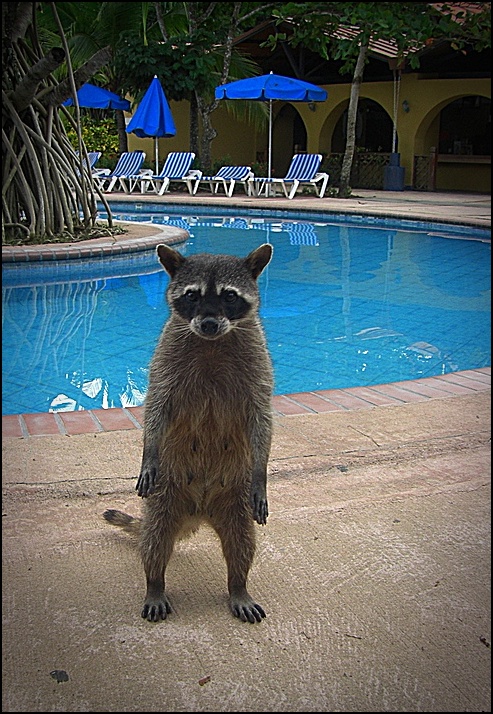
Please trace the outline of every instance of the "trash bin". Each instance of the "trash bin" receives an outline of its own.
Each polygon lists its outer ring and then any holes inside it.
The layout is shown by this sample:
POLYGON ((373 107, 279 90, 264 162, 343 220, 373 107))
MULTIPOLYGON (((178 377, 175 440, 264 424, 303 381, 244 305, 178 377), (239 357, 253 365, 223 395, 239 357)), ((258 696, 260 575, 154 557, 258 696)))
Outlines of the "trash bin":
POLYGON ((400 166, 400 153, 392 153, 390 156, 389 163, 384 170, 384 190, 393 191, 400 191, 404 190, 404 184, 405 168, 400 166))

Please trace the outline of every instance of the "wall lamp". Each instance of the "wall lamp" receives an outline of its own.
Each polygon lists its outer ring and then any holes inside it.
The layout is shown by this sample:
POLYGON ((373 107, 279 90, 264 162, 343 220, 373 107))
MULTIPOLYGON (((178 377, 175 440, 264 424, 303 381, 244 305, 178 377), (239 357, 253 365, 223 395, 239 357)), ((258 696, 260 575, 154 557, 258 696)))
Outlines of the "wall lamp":
POLYGON ((406 100, 404 100, 402 104, 403 111, 406 113, 409 113, 410 109, 410 105, 408 101, 406 100))

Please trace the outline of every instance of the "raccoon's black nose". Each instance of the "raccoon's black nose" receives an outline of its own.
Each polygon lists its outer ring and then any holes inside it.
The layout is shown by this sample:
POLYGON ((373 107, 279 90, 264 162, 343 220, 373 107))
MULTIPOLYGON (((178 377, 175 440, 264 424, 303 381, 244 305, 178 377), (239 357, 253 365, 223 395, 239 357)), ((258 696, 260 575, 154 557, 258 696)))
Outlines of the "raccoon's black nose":
POLYGON ((200 325, 202 333, 206 335, 213 335, 217 334, 219 327, 219 322, 215 318, 211 317, 206 317, 201 321, 200 325))

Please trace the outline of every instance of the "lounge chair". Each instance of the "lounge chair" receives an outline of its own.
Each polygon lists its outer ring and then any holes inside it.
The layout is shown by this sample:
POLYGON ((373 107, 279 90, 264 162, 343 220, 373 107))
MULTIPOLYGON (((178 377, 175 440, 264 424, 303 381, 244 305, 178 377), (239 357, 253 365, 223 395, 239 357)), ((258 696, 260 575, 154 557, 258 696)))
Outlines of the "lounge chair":
POLYGON ((126 183, 130 176, 135 176, 140 169, 145 159, 146 155, 144 151, 138 150, 129 152, 125 152, 121 154, 113 171, 106 169, 97 170, 93 172, 93 177, 100 190, 107 192, 111 192, 116 186, 128 194, 131 185, 126 183))
POLYGON ((266 195, 269 195, 270 186, 274 187, 274 196, 276 185, 280 184, 287 198, 292 199, 295 195, 297 190, 300 185, 309 185, 314 186, 316 192, 319 197, 323 197, 329 180, 328 173, 318 172, 322 159, 322 154, 295 154, 284 178, 267 178, 255 177, 250 180, 252 194, 259 196, 265 188, 266 195))
POLYGON ((195 194, 200 183, 209 183, 212 193, 218 193, 219 186, 223 186, 225 194, 230 198, 233 194, 236 183, 242 183, 247 194, 250 195, 250 185, 249 181, 255 178, 250 166, 222 166, 214 176, 202 176, 195 189, 195 194))
POLYGON ((178 181, 185 182, 190 194, 195 193, 196 185, 203 173, 198 170, 193 170, 190 168, 195 157, 194 152, 170 152, 167 157, 159 174, 155 174, 151 171, 145 171, 130 177, 130 192, 139 186, 141 193, 155 193, 162 196, 168 189, 171 181, 178 181))
MULTIPOLYGON (((84 154, 83 161, 83 167, 91 174, 93 173, 95 165, 101 156, 102 151, 93 151, 91 152, 87 152, 87 158, 84 154)), ((79 167, 79 153, 80 152, 76 151, 77 161, 76 171, 78 176, 80 174, 79 167)))
MULTIPOLYGON (((102 153, 101 151, 88 151, 87 154, 87 160, 84 155, 83 162, 83 166, 87 168, 91 172, 92 172, 97 162, 100 158, 102 153)), ((76 151, 77 157, 79 157, 79 153, 80 152, 76 151)))
POLYGON ((94 169, 95 165, 99 160, 101 156, 102 152, 100 151, 89 151, 87 155, 88 160, 89 164, 89 170, 91 171, 94 169))

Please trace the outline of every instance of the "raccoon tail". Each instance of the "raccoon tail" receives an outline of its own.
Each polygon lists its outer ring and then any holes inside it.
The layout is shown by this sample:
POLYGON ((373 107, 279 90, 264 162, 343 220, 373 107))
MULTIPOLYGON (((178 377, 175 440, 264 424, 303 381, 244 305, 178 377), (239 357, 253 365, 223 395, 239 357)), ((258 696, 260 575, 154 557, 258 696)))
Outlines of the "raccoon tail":
POLYGON ((141 518, 135 518, 118 510, 110 509, 103 512, 103 518, 113 525, 121 528, 125 531, 133 535, 138 535, 140 532, 141 522, 141 518))

